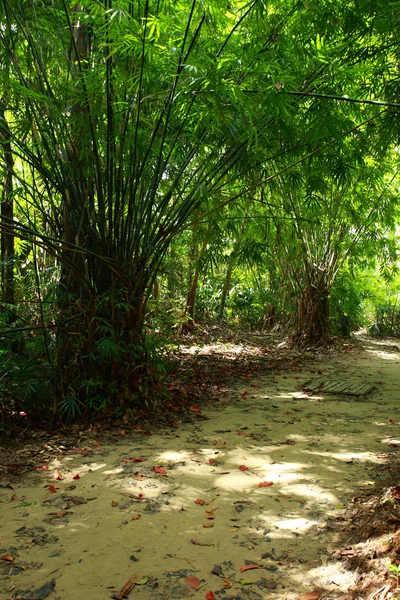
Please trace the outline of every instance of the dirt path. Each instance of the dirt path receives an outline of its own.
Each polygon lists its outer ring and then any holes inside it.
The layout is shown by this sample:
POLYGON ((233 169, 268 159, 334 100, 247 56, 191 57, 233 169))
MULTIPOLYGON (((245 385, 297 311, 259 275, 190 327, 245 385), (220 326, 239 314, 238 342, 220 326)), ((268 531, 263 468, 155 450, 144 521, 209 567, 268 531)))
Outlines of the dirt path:
POLYGON ((348 353, 311 363, 293 363, 290 372, 250 378, 216 406, 202 407, 194 423, 182 423, 178 429, 148 435, 139 430, 104 445, 86 439, 75 449, 65 450, 60 442, 59 455, 42 470, 25 475, 11 490, 5 477, 0 482, 0 599, 97 600, 122 597, 121 588, 134 576, 136 584, 128 597, 144 600, 173 600, 187 597, 244 600, 273 599, 295 600, 301 593, 316 591, 328 599, 352 586, 354 575, 331 557, 344 508, 360 486, 368 486, 371 471, 387 452, 396 452, 400 437, 399 426, 400 357, 395 348, 369 342, 363 349, 350 348, 348 353), (328 395, 306 395, 301 386, 314 378, 329 377, 375 384, 375 390, 363 398, 328 395))

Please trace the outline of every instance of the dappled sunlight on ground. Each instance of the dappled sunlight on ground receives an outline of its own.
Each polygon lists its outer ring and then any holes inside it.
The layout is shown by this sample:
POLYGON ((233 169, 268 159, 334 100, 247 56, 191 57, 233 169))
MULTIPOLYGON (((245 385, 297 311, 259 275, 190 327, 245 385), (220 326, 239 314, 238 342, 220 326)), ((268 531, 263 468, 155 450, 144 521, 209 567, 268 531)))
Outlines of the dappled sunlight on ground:
MULTIPOLYGON (((340 525, 344 506, 354 494, 357 483, 368 483, 368 469, 383 462, 382 447, 400 443, 391 422, 397 403, 397 393, 387 393, 382 387, 365 399, 305 395, 299 389, 310 376, 310 368, 301 376, 270 374, 263 380, 247 381, 227 402, 201 408, 202 417, 150 436, 137 431, 109 445, 86 441, 84 447, 62 452, 45 466, 11 490, 1 490, 3 502, 0 541, 2 553, 13 553, 28 564, 41 563, 42 567, 25 569, 16 578, 6 577, 3 588, 15 583, 18 588, 37 588, 56 574, 56 590, 48 600, 78 600, 78 596, 90 600, 106 597, 108 585, 118 589, 134 574, 144 582, 131 593, 140 600, 178 600, 192 595, 201 598, 212 588, 218 599, 239 598, 246 600, 294 600, 301 592, 322 589, 329 600, 331 592, 343 591, 352 584, 355 576, 331 556, 336 533, 328 524, 340 525), (203 583, 197 594, 184 583, 188 574, 194 575, 203 583), (230 593, 222 589, 225 578, 233 584, 230 593), (9 501, 12 493, 19 500, 9 501)), ((387 383, 392 371, 380 374, 381 365, 395 369, 395 362, 378 359, 373 373, 370 360, 365 358, 365 376, 387 383)), ((329 366, 343 374, 350 362, 329 366)), ((240 347, 226 347, 232 355, 240 353, 240 347)), ((354 363, 358 377, 362 367, 354 363)))

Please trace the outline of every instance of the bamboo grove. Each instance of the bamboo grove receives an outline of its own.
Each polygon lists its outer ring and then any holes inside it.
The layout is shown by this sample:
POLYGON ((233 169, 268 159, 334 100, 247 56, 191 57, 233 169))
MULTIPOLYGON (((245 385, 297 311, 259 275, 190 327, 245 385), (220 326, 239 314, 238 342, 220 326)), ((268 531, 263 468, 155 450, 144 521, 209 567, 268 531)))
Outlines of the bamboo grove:
MULTIPOLYGON (((396 270, 397 178, 400 94, 399 77, 399 2, 258 0, 237 2, 217 0, 0 0, 0 87, 2 311, 4 373, 7 381, 25 363, 25 397, 34 397, 35 409, 70 418, 96 410, 135 411, 145 404, 158 404, 164 396, 158 370, 160 362, 148 331, 178 302, 184 328, 192 328, 198 284, 218 265, 225 270, 213 318, 223 320, 236 268, 247 268, 262 289, 262 311, 272 323, 279 308, 292 331, 292 343, 314 343, 330 334, 333 287, 356 268, 379 262, 387 277, 396 270)), ((13 396, 12 383, 3 392, 13 396)))

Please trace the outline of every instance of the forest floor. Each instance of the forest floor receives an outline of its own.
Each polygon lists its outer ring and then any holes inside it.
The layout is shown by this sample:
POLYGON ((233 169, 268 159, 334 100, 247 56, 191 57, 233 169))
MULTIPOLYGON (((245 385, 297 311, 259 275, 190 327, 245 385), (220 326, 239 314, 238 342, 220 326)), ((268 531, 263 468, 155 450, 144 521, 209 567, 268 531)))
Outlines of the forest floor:
POLYGON ((15 600, 99 600, 103 599, 178 600, 182 598, 230 600, 340 600, 400 598, 396 566, 400 560, 400 474, 398 455, 400 448, 400 352, 394 340, 354 339, 324 351, 296 352, 255 339, 181 347, 176 366, 169 376, 171 397, 169 417, 154 425, 124 422, 97 426, 76 425, 55 431, 26 428, 0 446, 0 599, 15 600), (373 385, 371 392, 359 396, 309 391, 314 385, 331 380, 373 385))

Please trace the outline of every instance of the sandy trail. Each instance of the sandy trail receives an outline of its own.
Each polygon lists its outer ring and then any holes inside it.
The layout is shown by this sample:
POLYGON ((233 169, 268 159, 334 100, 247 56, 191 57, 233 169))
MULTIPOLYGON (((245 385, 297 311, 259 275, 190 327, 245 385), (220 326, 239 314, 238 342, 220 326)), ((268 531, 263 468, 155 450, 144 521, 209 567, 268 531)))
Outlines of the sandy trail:
POLYGON ((203 408, 195 423, 182 423, 179 429, 144 435, 139 430, 111 444, 96 445, 85 439, 77 450, 64 450, 42 471, 25 475, 12 490, 1 480, 0 498, 0 599, 98 600, 116 597, 129 578, 136 576, 136 584, 128 596, 142 600, 164 600, 190 597, 240 600, 279 599, 293 600, 300 594, 318 589, 327 599, 351 586, 354 576, 332 558, 337 531, 349 525, 340 523, 344 508, 360 486, 370 486, 371 471, 385 453, 398 451, 388 444, 399 442, 400 356, 395 348, 370 341, 362 349, 354 347, 347 354, 309 363, 295 363, 290 372, 250 378, 216 405, 203 408), (377 385, 374 391, 362 398, 322 395, 307 396, 301 389, 306 380, 326 375, 377 385), (54 479, 56 468, 63 479, 54 479))

